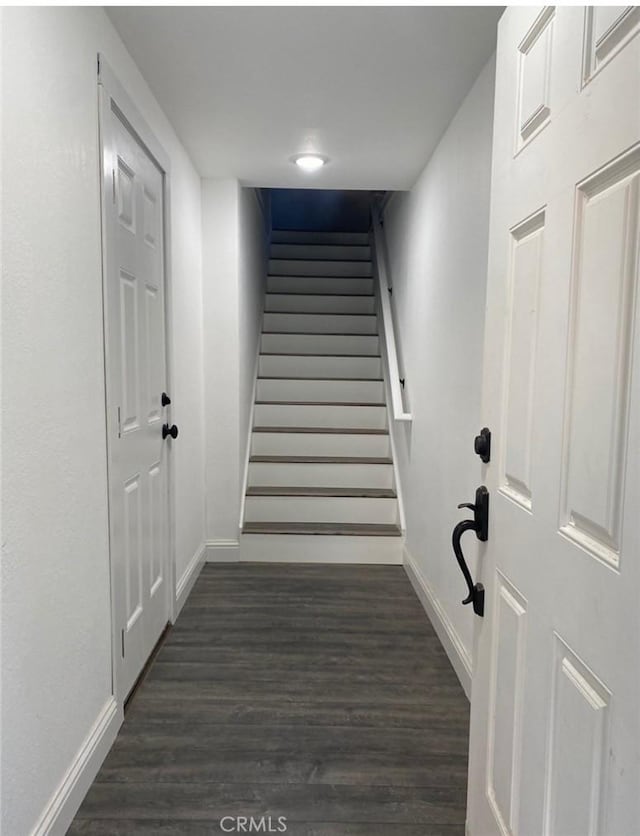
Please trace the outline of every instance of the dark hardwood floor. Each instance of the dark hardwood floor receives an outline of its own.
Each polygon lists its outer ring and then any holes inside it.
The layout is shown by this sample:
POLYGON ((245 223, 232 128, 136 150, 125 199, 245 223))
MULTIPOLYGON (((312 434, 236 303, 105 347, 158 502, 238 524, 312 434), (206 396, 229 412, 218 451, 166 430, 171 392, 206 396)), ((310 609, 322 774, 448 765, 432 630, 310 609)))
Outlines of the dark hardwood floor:
POLYGON ((205 566, 182 612, 130 704, 121 731, 68 833, 74 836, 208 836, 225 832, 219 823, 223 816, 271 816, 272 832, 276 832, 279 815, 287 818, 287 836, 460 836, 464 833, 469 705, 444 652, 401 567, 264 564, 210 564, 205 566))

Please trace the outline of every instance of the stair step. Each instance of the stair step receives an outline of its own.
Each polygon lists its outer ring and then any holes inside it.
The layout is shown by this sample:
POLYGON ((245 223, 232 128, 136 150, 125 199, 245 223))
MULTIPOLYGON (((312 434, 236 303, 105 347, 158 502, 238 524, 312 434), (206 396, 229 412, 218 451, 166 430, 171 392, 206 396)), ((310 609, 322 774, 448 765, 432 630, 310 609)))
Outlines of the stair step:
POLYGON ((359 358, 368 358, 380 361, 380 355, 360 354, 333 354, 329 353, 325 354, 298 354, 287 352, 263 351, 260 356, 269 357, 294 357, 302 359, 312 358, 316 357, 321 358, 326 358, 341 359, 346 358, 350 359, 359 358))
POLYGON ((347 245, 366 246, 369 242, 369 236, 367 232, 319 231, 313 230, 311 231, 303 230, 278 229, 271 232, 271 243, 278 243, 315 244, 324 244, 347 245))
POLYGON ((270 248, 270 257, 274 259, 320 260, 371 261, 370 245, 319 244, 287 243, 272 242, 270 248))
POLYGON ((361 402, 339 401, 317 401, 305 400, 301 401, 285 400, 260 400, 256 399, 255 404, 260 405, 300 406, 315 406, 344 407, 385 407, 385 402, 361 402))
POLYGON ((368 457, 346 456, 322 456, 318 455, 314 456, 260 455, 251 455, 249 461, 253 463, 314 463, 323 464, 392 464, 392 459, 388 457, 368 457))
POLYGON ((261 353, 285 353, 299 355, 309 354, 314 355, 322 354, 327 355, 366 355, 379 357, 379 337, 374 334, 342 334, 338 335, 328 334, 263 333, 261 337, 261 353))
POLYGON ((280 496, 276 495, 258 496, 248 494, 245 499, 244 514, 245 522, 276 522, 321 523, 325 522, 342 523, 398 523, 398 501, 393 497, 334 496, 328 495, 322 496, 296 495, 280 496))
POLYGON ((296 404, 266 403, 268 404, 255 404, 254 423, 260 426, 284 426, 341 428, 345 427, 382 429, 387 427, 387 411, 385 406, 365 406, 324 404, 320 406, 308 403, 296 404))
POLYGON ((350 403, 381 404, 385 399, 382 381, 366 379, 351 380, 347 379, 332 379, 258 378, 256 390, 256 402, 283 402, 300 403, 304 402, 321 403, 350 403))
POLYGON ((375 299, 374 295, 354 294, 316 294, 294 293, 290 294, 279 292, 281 293, 267 293, 265 300, 265 312, 274 313, 282 313, 359 314, 373 314, 375 310, 375 299))
POLYGON ((374 488, 394 488, 394 472, 391 464, 373 464, 367 463, 349 464, 341 462, 309 462, 305 456, 303 461, 281 461, 282 457, 275 457, 279 461, 249 461, 248 486, 264 486, 291 485, 315 487, 346 487, 357 488, 363 485, 374 488))
POLYGON ((307 456, 317 455, 328 456, 388 457, 390 453, 390 442, 388 434, 354 433, 348 432, 344 434, 323 432, 315 433, 301 432, 261 433, 254 429, 251 436, 251 454, 256 455, 282 456, 286 455, 307 456))
POLYGON ((388 435, 388 429, 384 428, 345 428, 323 427, 288 427, 266 426, 253 426, 253 433, 282 433, 321 434, 345 434, 388 435))
POLYGON ((247 489, 247 496, 252 496, 331 497, 383 498, 397 498, 395 490, 388 488, 317 487, 318 486, 252 486, 247 489))
POLYGON ((361 295, 372 296, 374 288, 372 277, 334 277, 287 275, 280 275, 276 274, 267 276, 267 292, 294 293, 320 295, 324 294, 339 295, 361 295))
POLYGON ((313 259, 269 258, 268 263, 268 274, 283 275, 327 277, 372 277, 371 261, 325 260, 313 259))
POLYGON ((287 333, 310 334, 316 333, 331 334, 376 334, 378 327, 376 314, 360 314, 335 312, 329 313, 305 312, 298 313, 288 312, 265 312, 263 316, 263 333, 287 333))
POLYGON ((401 537, 401 531, 397 524, 344 523, 323 523, 269 522, 255 522, 253 523, 245 523, 243 527, 243 534, 296 534, 362 536, 384 536, 401 537))

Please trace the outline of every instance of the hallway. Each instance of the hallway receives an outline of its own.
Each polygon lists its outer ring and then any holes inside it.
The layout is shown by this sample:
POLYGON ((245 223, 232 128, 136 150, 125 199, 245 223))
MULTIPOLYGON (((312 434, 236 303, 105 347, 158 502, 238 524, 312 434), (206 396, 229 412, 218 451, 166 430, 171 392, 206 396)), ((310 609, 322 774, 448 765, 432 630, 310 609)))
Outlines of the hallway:
POLYGON ((448 836, 464 834, 469 705, 438 639, 400 566, 351 566, 260 564, 206 564, 185 606, 132 700, 117 739, 68 833, 72 835, 196 836, 242 831, 240 822, 225 817, 271 816, 272 832, 277 832, 278 817, 285 816, 288 836, 448 836))

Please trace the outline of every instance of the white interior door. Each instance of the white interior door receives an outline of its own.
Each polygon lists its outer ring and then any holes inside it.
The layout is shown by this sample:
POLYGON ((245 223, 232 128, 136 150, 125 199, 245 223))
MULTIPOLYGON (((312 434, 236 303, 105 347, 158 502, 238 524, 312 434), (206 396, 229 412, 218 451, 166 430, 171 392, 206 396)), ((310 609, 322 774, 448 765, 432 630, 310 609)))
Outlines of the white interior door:
POLYGON ((116 646, 114 654, 118 695, 123 699, 131 689, 169 619, 168 548, 168 451, 170 440, 163 440, 162 430, 167 410, 161 399, 166 386, 163 238, 163 174, 130 128, 108 95, 103 109, 104 189, 106 268, 105 273, 108 435, 112 574, 116 646))
POLYGON ((490 537, 478 563, 487 595, 485 619, 478 619, 474 652, 468 824, 469 834, 518 834, 558 836, 633 836, 640 832, 640 628, 638 601, 640 578, 640 333, 638 291, 640 166, 640 13, 638 8, 509 8, 499 24, 484 382, 482 419, 493 431, 492 459, 481 475, 491 494, 490 537))

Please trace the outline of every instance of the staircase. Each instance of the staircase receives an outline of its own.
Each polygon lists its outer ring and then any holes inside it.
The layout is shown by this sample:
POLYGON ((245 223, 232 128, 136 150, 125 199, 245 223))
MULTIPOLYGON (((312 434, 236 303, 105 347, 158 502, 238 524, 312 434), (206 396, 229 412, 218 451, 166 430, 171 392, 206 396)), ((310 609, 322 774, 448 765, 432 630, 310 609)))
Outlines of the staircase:
POLYGON ((400 562, 402 542, 380 351, 369 242, 367 233, 273 231, 271 245, 241 542, 242 559, 309 560, 363 562, 400 562))

